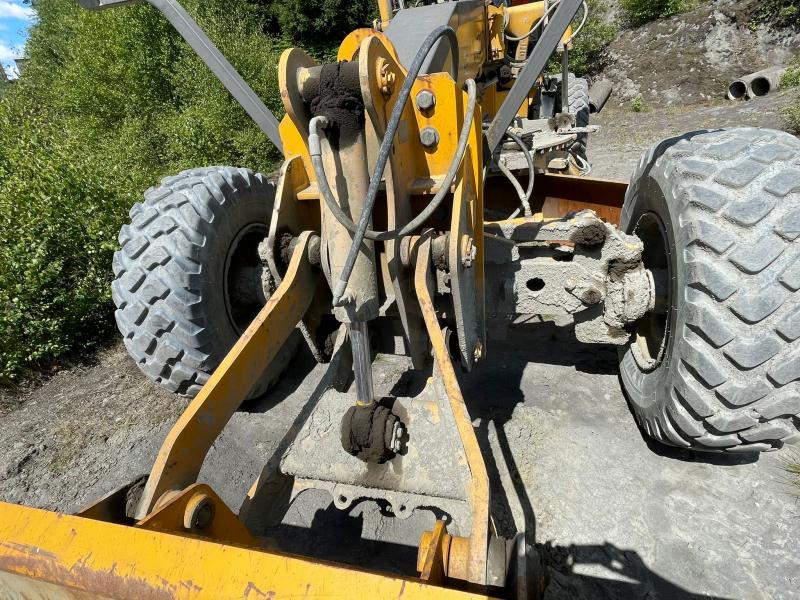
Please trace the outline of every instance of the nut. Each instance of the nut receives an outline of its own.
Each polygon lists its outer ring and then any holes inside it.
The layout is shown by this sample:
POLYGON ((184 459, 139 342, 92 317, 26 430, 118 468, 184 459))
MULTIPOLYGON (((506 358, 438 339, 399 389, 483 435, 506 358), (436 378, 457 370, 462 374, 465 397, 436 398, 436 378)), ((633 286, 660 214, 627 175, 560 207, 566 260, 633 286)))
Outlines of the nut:
POLYGON ((420 141, 422 145, 426 148, 432 148, 439 144, 439 136, 438 132, 435 128, 431 127, 425 127, 420 133, 420 141))
POLYGON ((391 450, 396 453, 402 449, 402 440, 405 430, 404 426, 398 419, 394 424, 392 432, 392 439, 390 449, 391 450))
POLYGON ((417 108, 421 111, 427 111, 432 110, 436 103, 436 98, 433 92, 429 90, 422 90, 417 94, 416 98, 416 102, 417 108))

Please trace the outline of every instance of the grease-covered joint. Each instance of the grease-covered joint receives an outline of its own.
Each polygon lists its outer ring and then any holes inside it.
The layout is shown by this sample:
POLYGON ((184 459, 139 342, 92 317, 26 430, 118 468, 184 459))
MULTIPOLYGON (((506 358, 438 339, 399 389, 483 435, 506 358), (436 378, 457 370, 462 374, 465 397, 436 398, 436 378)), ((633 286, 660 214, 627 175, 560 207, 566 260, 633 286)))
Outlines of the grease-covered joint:
POLYGON ((301 69, 297 72, 298 85, 302 97, 314 117, 325 117, 327 121, 327 138, 334 149, 350 146, 364 129, 365 117, 365 108, 362 96, 357 62, 344 62, 301 69))
MULTIPOLYGON (((287 232, 285 232, 278 237, 278 254, 283 265, 288 266, 299 241, 299 238, 287 232)), ((313 266, 321 266, 321 239, 318 235, 313 235, 309 238, 308 251, 308 260, 313 266)))

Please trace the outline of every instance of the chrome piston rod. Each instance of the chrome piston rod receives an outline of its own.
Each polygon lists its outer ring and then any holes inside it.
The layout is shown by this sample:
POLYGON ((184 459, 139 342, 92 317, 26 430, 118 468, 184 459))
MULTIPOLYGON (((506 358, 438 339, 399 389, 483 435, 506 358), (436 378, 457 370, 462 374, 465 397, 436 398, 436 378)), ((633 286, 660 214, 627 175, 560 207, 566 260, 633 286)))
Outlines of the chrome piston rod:
POLYGON ((370 407, 375 401, 371 365, 371 350, 369 338, 368 321, 352 321, 348 326, 351 342, 357 404, 363 407, 370 407))

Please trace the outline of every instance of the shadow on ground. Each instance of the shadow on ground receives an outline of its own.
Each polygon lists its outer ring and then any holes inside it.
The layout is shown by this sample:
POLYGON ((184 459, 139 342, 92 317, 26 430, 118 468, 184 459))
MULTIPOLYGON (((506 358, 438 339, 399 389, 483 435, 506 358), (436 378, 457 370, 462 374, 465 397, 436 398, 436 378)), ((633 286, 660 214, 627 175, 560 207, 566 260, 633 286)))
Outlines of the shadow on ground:
MULTIPOLYGON (((517 406, 530 400, 530 385, 525 380, 525 371, 531 363, 567 367, 583 374, 613 376, 617 374, 616 348, 602 346, 590 347, 575 343, 572 327, 560 327, 551 322, 532 322, 516 325, 509 331, 507 339, 490 343, 490 355, 476 372, 460 374, 460 381, 486 462, 492 489, 492 516, 499 535, 510 539, 523 530, 529 544, 536 549, 551 579, 546 598, 716 598, 688 590, 658 574, 649 567, 636 549, 622 549, 611 543, 598 540, 598 544, 561 546, 548 542, 543 544, 537 539, 536 510, 523 481, 506 430, 517 406), (512 505, 521 507, 522 522, 514 518, 512 505), (501 470, 510 474, 511 485, 501 477, 501 470)), ((263 533, 275 539, 283 551, 414 577, 419 532, 431 528, 437 515, 421 510, 407 520, 391 519, 384 507, 372 501, 362 502, 347 512, 334 508, 326 492, 311 489, 297 498, 281 524, 267 527, 263 533)), ((271 394, 248 404, 245 410, 257 412, 268 411, 285 394, 294 390, 312 364, 303 362, 294 375, 271 394)), ((431 372, 430 368, 422 371, 406 371, 394 386, 393 395, 413 396, 420 392, 431 372)), ((652 452, 681 461, 716 461, 701 455, 648 443, 652 452)), ((735 457, 740 462, 747 457, 735 457)))

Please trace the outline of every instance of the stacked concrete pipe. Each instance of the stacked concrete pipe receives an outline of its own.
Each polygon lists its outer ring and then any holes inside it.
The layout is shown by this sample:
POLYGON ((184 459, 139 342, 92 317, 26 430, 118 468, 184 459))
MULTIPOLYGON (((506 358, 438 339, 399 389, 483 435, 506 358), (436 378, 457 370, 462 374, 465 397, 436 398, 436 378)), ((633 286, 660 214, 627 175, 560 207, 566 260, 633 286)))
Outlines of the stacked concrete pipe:
POLYGON ((606 79, 603 79, 594 83, 589 92, 589 101, 590 113, 597 113, 601 111, 609 98, 613 90, 613 86, 612 82, 606 79))
POLYGON ((732 100, 737 100, 750 99, 763 96, 780 88, 780 79, 786 71, 786 67, 772 67, 742 77, 731 82, 728 89, 728 98, 732 100))

